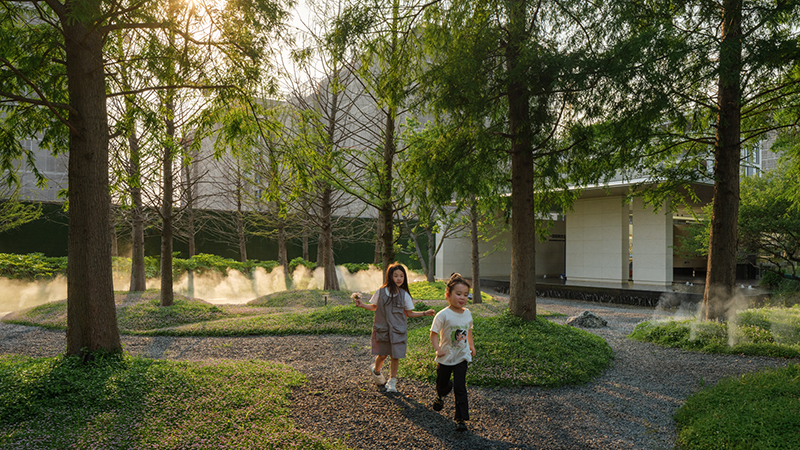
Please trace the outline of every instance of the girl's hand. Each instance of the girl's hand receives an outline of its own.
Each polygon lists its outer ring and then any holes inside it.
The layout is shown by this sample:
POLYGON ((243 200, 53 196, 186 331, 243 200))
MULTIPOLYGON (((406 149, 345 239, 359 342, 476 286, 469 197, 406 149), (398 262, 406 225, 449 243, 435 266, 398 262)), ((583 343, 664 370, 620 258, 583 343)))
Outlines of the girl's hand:
POLYGON ((440 349, 436 351, 437 358, 438 357, 443 357, 447 354, 446 353, 444 350, 440 349))
POLYGON ((470 350, 471 356, 476 356, 476 351, 475 347, 471 347, 470 350))
POLYGON ((426 311, 425 310, 424 315, 429 316, 433 316, 435 315, 435 311, 432 309, 430 309, 426 311))
POLYGON ((362 303, 361 299, 357 298, 354 298, 355 305, 358 307, 362 307, 362 303))

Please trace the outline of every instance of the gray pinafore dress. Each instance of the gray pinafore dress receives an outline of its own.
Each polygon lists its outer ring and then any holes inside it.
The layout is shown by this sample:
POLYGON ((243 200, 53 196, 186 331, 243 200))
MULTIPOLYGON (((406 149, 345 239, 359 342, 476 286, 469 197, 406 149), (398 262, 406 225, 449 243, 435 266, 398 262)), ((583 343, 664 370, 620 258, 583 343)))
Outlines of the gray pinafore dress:
POLYGON ((377 301, 372 336, 372 355, 388 355, 392 358, 404 358, 406 353, 407 333, 407 319, 405 315, 405 304, 404 300, 405 291, 400 290, 397 295, 389 296, 386 288, 380 288, 377 301))

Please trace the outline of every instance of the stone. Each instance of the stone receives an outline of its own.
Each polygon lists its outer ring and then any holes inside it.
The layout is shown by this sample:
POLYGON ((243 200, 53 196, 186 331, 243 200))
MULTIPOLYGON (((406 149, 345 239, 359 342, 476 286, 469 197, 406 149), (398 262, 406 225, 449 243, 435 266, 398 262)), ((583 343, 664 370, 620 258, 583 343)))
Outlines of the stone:
POLYGON ((566 323, 572 326, 586 328, 599 328, 607 326, 607 321, 599 316, 587 310, 576 316, 573 316, 567 319, 566 323))

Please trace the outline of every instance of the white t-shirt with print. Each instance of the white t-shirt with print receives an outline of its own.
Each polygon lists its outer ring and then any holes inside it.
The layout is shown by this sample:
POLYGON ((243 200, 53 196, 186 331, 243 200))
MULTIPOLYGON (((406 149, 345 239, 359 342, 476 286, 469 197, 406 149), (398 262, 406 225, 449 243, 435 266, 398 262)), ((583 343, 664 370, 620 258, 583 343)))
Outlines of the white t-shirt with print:
POLYGON ((443 357, 436 357, 435 361, 441 364, 448 365, 455 365, 460 363, 465 360, 471 363, 472 357, 468 340, 468 332, 473 326, 473 321, 471 313, 467 308, 459 314, 448 307, 438 312, 435 317, 431 327, 431 331, 439 334, 440 349, 446 353, 443 357))
MULTIPOLYGON (((413 310, 414 306, 413 301, 409 293, 402 289, 400 290, 404 295, 404 310, 413 310)), ((369 303, 372 304, 376 304, 378 300, 379 290, 376 290, 372 297, 370 298, 369 303)), ((391 294, 388 288, 385 288, 385 292, 387 296, 391 297, 391 294)))

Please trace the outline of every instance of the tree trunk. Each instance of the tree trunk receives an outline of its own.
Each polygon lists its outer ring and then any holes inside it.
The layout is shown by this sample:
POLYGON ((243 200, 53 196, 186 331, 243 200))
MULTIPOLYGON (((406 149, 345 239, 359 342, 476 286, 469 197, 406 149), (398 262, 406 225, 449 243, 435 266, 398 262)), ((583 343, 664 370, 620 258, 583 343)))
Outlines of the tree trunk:
POLYGON ((278 261, 283 270, 285 283, 288 289, 290 289, 292 285, 292 278, 288 268, 289 263, 287 254, 285 225, 283 221, 279 221, 277 226, 278 236, 277 240, 278 242, 278 261))
MULTIPOLYGON (((191 163, 184 164, 185 182, 186 190, 186 214, 188 250, 188 256, 191 258, 196 255, 196 250, 194 214, 193 206, 194 204, 194 196, 192 187, 194 181, 191 172, 191 163)), ((194 274, 193 270, 187 270, 187 296, 194 299, 194 274)))
POLYGON ((111 249, 111 256, 115 257, 119 256, 118 250, 118 246, 116 228, 116 216, 115 209, 113 205, 109 205, 109 229, 111 249))
POLYGON ((378 265, 382 262, 382 239, 383 235, 382 228, 382 221, 380 214, 376 220, 376 225, 375 248, 374 253, 373 264, 378 265))
POLYGON ((426 276, 428 282, 435 282, 435 248, 436 244, 435 239, 435 235, 431 227, 426 227, 428 261, 426 276))
POLYGON ((316 263, 318 267, 324 267, 325 261, 324 259, 327 252, 326 247, 327 249, 327 242, 325 233, 321 229, 318 236, 317 256, 316 263))
POLYGON ((143 206, 141 190, 140 151, 138 138, 134 131, 129 138, 130 153, 129 185, 132 204, 132 228, 131 232, 132 250, 132 257, 130 288, 130 292, 141 292, 146 290, 146 277, 144 253, 144 229, 143 206))
MULTIPOLYGON (((173 184, 173 163, 174 153, 173 145, 168 145, 164 149, 162 164, 163 175, 162 210, 161 255, 160 273, 161 277, 161 306, 171 306, 174 302, 173 279, 173 204, 174 189, 173 184)), ((166 125, 167 137, 171 140, 170 144, 174 143, 175 130, 174 123, 174 105, 171 101, 166 104, 166 125)))
POLYGON ((302 234, 302 250, 303 256, 302 256, 304 260, 308 261, 310 257, 309 250, 309 239, 308 230, 304 228, 302 234))
MULTIPOLYGON (((423 271, 426 275, 426 279, 429 283, 433 281, 432 270, 430 270, 422 251, 421 246, 417 237, 406 219, 402 222, 404 223, 406 231, 408 232, 414 244, 415 251, 418 259, 422 267, 423 271)), ((426 234, 429 235, 428 228, 426 228, 426 234)))
POLYGON ((737 231, 739 202, 740 138, 741 113, 740 106, 740 89, 742 65, 741 21, 742 9, 742 0, 724 0, 721 33, 717 132, 716 132, 714 172, 715 180, 706 282, 703 301, 702 316, 705 320, 713 320, 721 318, 725 314, 724 305, 733 295, 736 271, 737 231))
POLYGON ((478 304, 482 303, 480 277, 480 258, 478 232, 478 222, 477 201, 473 196, 471 207, 470 205, 471 243, 472 278, 473 298, 473 303, 478 304))
POLYGON ((524 71, 519 66, 525 63, 518 60, 521 48, 524 44, 526 21, 526 0, 511 0, 510 4, 510 18, 509 41, 506 48, 507 73, 509 78, 508 87, 509 125, 511 137, 512 191, 512 217, 511 221, 512 235, 512 260, 509 307, 511 313, 526 320, 534 320, 536 315, 535 252, 534 171, 529 104, 530 95, 524 80, 517 79, 524 71))
POLYGON ((69 102, 74 111, 70 113, 68 121, 72 129, 69 138, 68 180, 70 208, 69 216, 67 276, 68 280, 67 323, 67 355, 82 355, 87 358, 86 352, 104 351, 118 353, 122 351, 116 314, 111 263, 111 247, 108 223, 110 201, 108 175, 108 130, 103 59, 103 38, 94 26, 88 29, 73 17, 61 16, 65 42, 69 102))
POLYGON ((329 290, 339 290, 338 276, 335 265, 335 257, 333 249, 333 236, 331 216, 332 216, 332 189, 330 185, 326 183, 322 193, 322 205, 321 209, 322 217, 322 229, 321 233, 324 237, 326 243, 323 261, 324 265, 324 289, 329 290))
POLYGON ((286 242, 286 237, 285 224, 281 221, 278 225, 278 260, 279 264, 283 267, 285 273, 288 275, 288 260, 286 242))
POLYGON ((384 145, 384 177, 381 188, 381 198, 382 204, 380 210, 380 219, 382 223, 381 234, 383 271, 387 268, 395 261, 394 242, 394 228, 393 224, 394 212, 392 197, 393 173, 393 164, 395 149, 394 135, 395 131, 394 110, 392 109, 386 115, 384 145))

